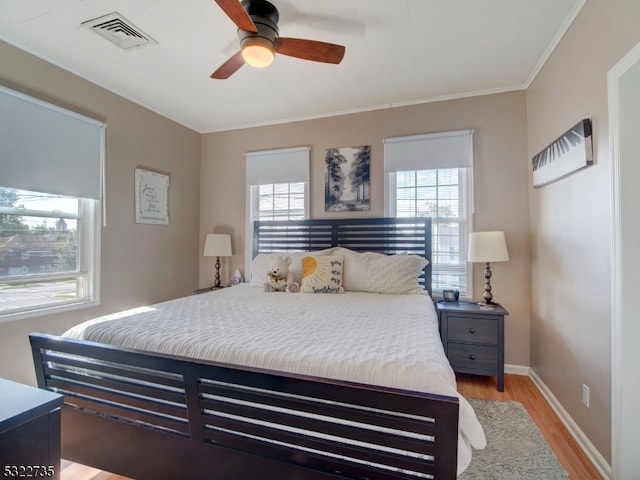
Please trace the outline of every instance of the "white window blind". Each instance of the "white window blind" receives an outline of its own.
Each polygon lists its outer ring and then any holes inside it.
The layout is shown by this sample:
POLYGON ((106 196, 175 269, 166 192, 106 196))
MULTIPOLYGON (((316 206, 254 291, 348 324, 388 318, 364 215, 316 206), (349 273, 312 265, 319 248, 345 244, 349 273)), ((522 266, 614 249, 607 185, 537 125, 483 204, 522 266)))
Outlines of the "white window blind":
POLYGON ((276 184, 283 183, 304 182, 308 181, 309 175, 309 158, 310 146, 250 152, 245 153, 246 165, 246 185, 276 184))
POLYGON ((99 200, 102 192, 102 173, 104 158, 104 124, 100 122, 0 86, 0 185, 11 188, 99 200))
POLYGON ((392 172, 412 170, 423 170, 441 168, 463 168, 472 166, 472 130, 462 130, 449 132, 389 138, 384 139, 384 154, 385 172, 392 172))

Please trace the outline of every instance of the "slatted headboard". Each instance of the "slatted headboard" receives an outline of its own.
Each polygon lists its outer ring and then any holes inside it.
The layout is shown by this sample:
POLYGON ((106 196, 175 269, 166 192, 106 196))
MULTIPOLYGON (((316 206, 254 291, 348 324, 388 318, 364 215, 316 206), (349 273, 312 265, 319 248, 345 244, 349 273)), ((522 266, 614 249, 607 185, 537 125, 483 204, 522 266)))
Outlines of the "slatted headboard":
MULTIPOLYGON (((253 242, 253 258, 259 253, 313 251, 339 246, 360 252, 371 251, 386 254, 400 254, 404 253, 420 255, 431 261, 431 218, 420 217, 418 218, 368 218, 346 219, 315 219, 280 221, 258 221, 254 223, 253 242)), ((427 291, 431 293, 432 266, 430 261, 419 281, 427 291)))

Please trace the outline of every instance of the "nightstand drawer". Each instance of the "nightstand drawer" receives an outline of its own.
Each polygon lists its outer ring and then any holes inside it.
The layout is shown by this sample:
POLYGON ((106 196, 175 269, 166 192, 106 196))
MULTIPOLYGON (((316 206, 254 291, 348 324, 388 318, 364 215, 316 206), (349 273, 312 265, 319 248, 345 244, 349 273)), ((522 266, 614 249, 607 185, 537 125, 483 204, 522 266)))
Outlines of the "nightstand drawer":
POLYGON ((453 343, 448 343, 448 358, 455 371, 468 371, 468 373, 476 373, 485 372, 494 375, 498 367, 498 348, 489 346, 476 345, 453 343))
POLYGON ((452 341, 476 343, 482 343, 494 345, 498 345, 498 321, 491 319, 464 317, 458 317, 449 315, 448 328, 448 340, 452 341))

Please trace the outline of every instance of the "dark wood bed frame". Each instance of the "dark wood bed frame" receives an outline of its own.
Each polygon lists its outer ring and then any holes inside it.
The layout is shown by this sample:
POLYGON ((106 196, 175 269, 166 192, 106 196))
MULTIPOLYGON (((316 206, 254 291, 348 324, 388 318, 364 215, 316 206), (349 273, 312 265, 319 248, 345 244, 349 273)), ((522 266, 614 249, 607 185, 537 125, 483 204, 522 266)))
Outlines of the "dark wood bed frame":
MULTIPOLYGON (((456 479, 459 405, 457 398, 191 359, 33 333, 30 337, 38 387, 65 394, 62 416, 62 458, 136 479, 309 479, 456 479), (420 453, 420 458, 408 456, 399 450, 420 453)), ((354 219, 255 223, 254 253, 272 251, 310 251, 336 246, 387 253, 416 253, 430 258, 430 219, 354 219)), ((426 288, 430 288, 430 265, 425 276, 426 288)))

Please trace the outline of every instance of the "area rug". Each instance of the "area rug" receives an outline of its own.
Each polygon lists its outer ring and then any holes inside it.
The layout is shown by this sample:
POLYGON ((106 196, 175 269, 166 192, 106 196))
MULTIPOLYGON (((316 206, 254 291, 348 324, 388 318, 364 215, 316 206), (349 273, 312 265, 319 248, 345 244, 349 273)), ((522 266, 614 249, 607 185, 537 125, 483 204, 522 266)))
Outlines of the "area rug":
POLYGON ((482 450, 474 451, 470 465, 457 480, 568 480, 568 476, 532 419, 521 403, 513 401, 497 401, 468 398, 475 411, 477 416, 485 431, 488 446, 482 450))

